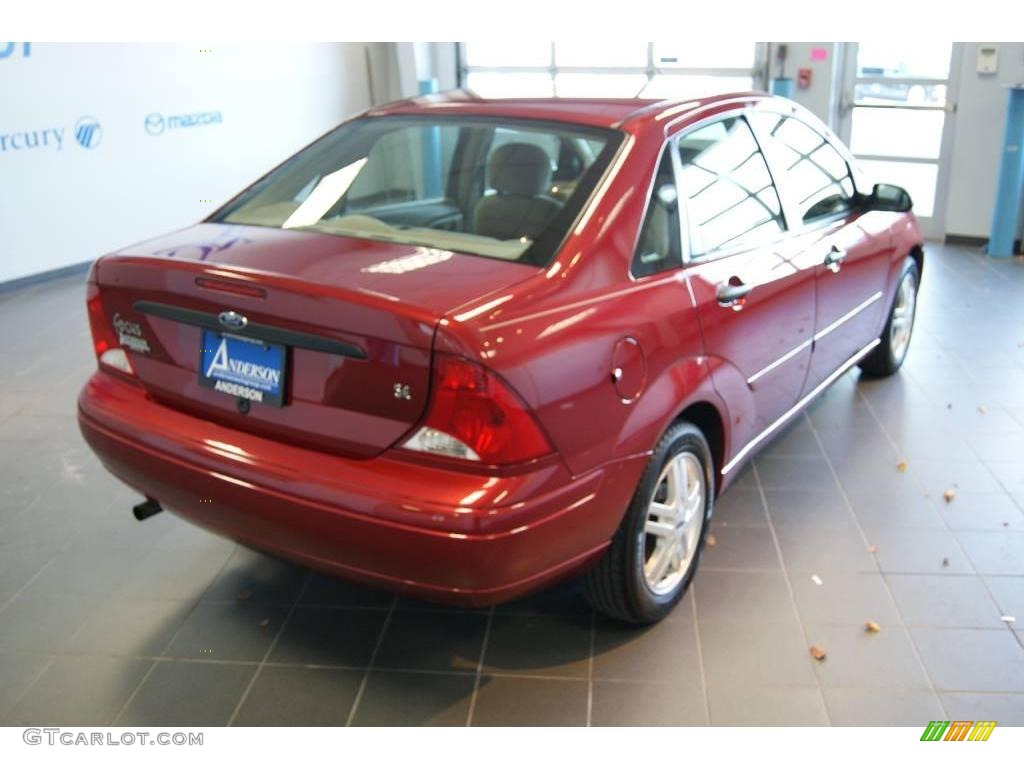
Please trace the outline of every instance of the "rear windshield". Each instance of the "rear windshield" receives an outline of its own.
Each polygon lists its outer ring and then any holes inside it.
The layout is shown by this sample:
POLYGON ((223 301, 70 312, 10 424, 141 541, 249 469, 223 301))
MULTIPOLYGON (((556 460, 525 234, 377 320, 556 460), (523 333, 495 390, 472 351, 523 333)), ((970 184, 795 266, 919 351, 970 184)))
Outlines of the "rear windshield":
POLYGON ((622 135, 615 131, 560 124, 474 118, 377 117, 360 119, 340 126, 281 165, 211 217, 211 221, 301 230, 429 247, 545 266, 552 258, 616 151, 622 135))

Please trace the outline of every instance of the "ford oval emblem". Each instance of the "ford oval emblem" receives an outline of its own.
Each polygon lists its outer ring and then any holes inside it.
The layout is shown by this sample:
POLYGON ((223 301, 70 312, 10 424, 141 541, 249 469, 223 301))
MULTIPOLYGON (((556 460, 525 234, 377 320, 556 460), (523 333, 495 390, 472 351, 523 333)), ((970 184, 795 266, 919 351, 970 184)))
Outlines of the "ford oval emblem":
POLYGON ((218 317, 220 324, 225 327, 232 330, 240 330, 246 327, 248 320, 245 316, 233 311, 222 311, 218 317))

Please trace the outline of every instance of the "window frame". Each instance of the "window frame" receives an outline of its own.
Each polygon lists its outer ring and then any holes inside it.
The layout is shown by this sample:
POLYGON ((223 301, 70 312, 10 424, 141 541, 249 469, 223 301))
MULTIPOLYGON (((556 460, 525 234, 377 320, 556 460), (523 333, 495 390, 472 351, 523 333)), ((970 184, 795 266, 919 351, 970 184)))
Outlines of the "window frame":
POLYGON ((785 200, 778 187, 775 171, 763 149, 758 133, 749 117, 754 111, 748 105, 743 107, 723 111, 686 125, 669 137, 668 141, 672 147, 676 172, 676 180, 680 204, 680 221, 683 231, 683 267, 707 263, 772 245, 790 237, 793 233, 785 200), (687 198, 681 182, 683 165, 679 151, 679 142, 688 135, 709 125, 733 118, 743 119, 751 132, 758 150, 764 161, 780 204, 780 219, 783 227, 777 235, 767 236, 737 245, 720 247, 694 257, 692 251, 690 237, 690 216, 687 198))
POLYGON ((657 157, 648 187, 644 207, 635 236, 629 263, 629 277, 634 281, 638 281, 656 278, 665 274, 685 267, 689 253, 689 242, 683 214, 679 176, 680 167, 677 154, 671 144, 671 139, 666 139, 663 143, 657 157), (634 266, 641 246, 644 229, 651 211, 659 170, 667 152, 669 154, 673 177, 673 185, 676 190, 676 217, 679 241, 679 263, 668 266, 645 275, 635 275, 634 266))

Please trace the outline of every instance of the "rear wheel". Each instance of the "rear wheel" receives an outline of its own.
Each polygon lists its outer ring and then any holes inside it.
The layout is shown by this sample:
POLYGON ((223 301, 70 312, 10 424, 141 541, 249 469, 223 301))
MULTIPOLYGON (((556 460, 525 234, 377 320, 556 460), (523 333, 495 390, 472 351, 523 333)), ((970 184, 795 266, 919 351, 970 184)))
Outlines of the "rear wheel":
POLYGON ((696 426, 683 422, 670 428, 656 447, 621 524, 604 556, 584 578, 585 593, 589 602, 598 612, 632 623, 652 623, 664 617, 680 599, 693 576, 699 562, 713 505, 714 491, 713 465, 707 441, 696 426))
POLYGON ((879 377, 892 375, 901 367, 909 348, 915 320, 920 272, 915 260, 909 257, 905 260, 889 317, 880 337, 880 343, 860 364, 861 369, 869 375, 879 377))

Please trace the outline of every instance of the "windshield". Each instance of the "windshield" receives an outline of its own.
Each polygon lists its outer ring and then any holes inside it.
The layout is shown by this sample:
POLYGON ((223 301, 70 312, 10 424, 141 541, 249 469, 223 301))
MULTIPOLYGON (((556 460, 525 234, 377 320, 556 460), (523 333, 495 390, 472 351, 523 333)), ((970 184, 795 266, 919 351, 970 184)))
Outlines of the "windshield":
POLYGON ((621 133, 570 125, 483 118, 414 117, 363 118, 340 126, 281 165, 211 217, 211 221, 302 230, 436 248, 539 265, 549 263, 619 145, 621 133))

